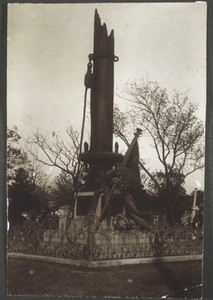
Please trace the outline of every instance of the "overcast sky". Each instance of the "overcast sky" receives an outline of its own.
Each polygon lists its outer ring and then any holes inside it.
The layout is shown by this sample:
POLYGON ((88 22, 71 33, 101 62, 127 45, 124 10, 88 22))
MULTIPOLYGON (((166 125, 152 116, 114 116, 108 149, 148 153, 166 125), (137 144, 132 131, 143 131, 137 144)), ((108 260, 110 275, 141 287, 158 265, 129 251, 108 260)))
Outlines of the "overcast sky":
MULTIPOLYGON (((121 109, 125 109, 125 103, 116 96, 127 82, 141 77, 156 81, 170 93, 175 89, 182 92, 190 89, 190 97, 200 104, 199 117, 205 121, 206 87, 206 8, 205 3, 154 3, 94 4, 9 4, 8 17, 8 126, 17 125, 20 134, 26 137, 32 134, 36 129, 47 132, 53 131, 62 133, 70 124, 79 130, 81 125, 84 90, 84 79, 88 58, 88 54, 93 52, 93 32, 94 12, 97 7, 102 23, 107 23, 108 33, 114 28, 115 42, 115 53, 119 58, 119 62, 115 63, 115 101, 121 109)), ((197 172, 187 180, 188 189, 193 189, 197 179, 203 186, 203 172, 197 172)), ((148 152, 145 146, 145 140, 141 138, 144 157, 148 152)), ((153 161, 153 169, 157 162, 153 161)))

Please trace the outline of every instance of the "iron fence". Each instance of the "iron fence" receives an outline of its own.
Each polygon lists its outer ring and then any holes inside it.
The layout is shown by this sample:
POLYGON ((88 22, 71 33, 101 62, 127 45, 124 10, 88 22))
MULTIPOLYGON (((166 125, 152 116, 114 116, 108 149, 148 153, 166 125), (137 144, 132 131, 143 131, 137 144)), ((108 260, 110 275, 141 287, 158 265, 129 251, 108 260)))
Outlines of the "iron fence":
POLYGON ((108 259, 120 259, 135 258, 156 257, 167 256, 190 255, 195 255, 202 254, 202 243, 203 237, 201 228, 194 230, 182 228, 165 228, 163 229, 154 229, 147 231, 134 230, 121 232, 117 231, 105 231, 95 232, 95 245, 93 253, 93 259, 103 260, 108 259))
POLYGON ((86 250, 87 248, 88 232, 83 230, 76 232, 65 231, 59 230, 47 229, 40 224, 30 221, 26 221, 23 226, 17 226, 10 229, 8 233, 8 252, 16 252, 20 253, 29 254, 49 256, 66 258, 77 259, 84 259, 87 255, 86 250))
POLYGON ((202 254, 203 234, 202 229, 191 229, 183 227, 178 227, 174 228, 168 227, 160 228, 154 228, 148 231, 143 231, 138 229, 118 231, 120 230, 104 229, 100 226, 98 230, 94 230, 94 222, 91 222, 86 230, 81 229, 65 231, 66 230, 59 230, 47 229, 40 224, 32 221, 27 221, 21 226, 11 228, 8 233, 8 251, 12 252, 59 257, 73 259, 106 260, 153 257, 188 255, 195 255, 202 254))

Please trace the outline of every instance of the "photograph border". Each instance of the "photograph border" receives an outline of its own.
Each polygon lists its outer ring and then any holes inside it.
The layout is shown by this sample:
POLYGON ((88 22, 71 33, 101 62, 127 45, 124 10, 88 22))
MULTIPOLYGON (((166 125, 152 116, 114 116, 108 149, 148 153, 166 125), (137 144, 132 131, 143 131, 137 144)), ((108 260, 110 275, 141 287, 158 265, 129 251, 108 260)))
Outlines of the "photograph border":
MULTIPOLYGON (((7 248, 6 244, 7 230, 7 203, 6 199, 7 195, 6 180, 6 150, 7 104, 6 100, 7 76, 7 67, 6 63, 7 59, 7 3, 36 3, 47 4, 80 3, 143 3, 147 1, 77 1, 19 1, 15 2, 11 1, 2 1, 0 8, 0 92, 1 96, 0 107, 0 167, 1 171, 0 178, 0 211, 1 213, 0 224, 0 289, 1 299, 7 299, 7 296, 11 299, 20 299, 20 296, 8 296, 6 288, 7 282, 7 248)), ((213 67, 213 59, 212 55, 213 49, 213 2, 209 1, 202 1, 207 3, 207 95, 206 118, 205 169, 205 198, 204 221, 204 247, 203 270, 203 299, 212 299, 213 295, 213 287, 212 283, 213 273, 213 205, 212 201, 213 197, 213 141, 213 135, 212 131, 213 123, 213 93, 212 89, 213 85, 212 73, 213 67)), ((152 3, 158 3, 169 2, 183 3, 185 2, 192 3, 197 1, 149 1, 152 3)), ((24 296, 25 299, 32 299, 34 296, 24 296)), ((39 299, 44 299, 44 296, 36 296, 39 299)), ((73 299, 78 299, 78 297, 73 297, 69 296, 73 299)), ((48 297, 55 300, 57 297, 48 297)), ((68 297, 59 297, 65 299, 68 297)))

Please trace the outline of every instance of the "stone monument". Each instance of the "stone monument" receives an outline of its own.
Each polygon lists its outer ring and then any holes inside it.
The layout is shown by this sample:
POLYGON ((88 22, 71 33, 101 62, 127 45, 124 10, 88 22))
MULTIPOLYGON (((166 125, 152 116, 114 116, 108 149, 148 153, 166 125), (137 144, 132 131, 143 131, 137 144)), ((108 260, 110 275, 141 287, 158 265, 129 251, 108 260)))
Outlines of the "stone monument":
MULTIPOLYGON (((137 139, 142 131, 138 129, 129 148, 124 156, 118 152, 118 146, 117 142, 113 153, 113 114, 114 80, 114 63, 118 61, 118 57, 114 53, 114 34, 113 29, 108 36, 106 24, 102 25, 97 10, 95 11, 94 32, 94 45, 93 54, 89 54, 89 67, 90 77, 86 86, 91 88, 90 110, 91 114, 91 133, 90 146, 86 143, 84 148, 84 152, 80 154, 80 159, 89 171, 88 179, 87 190, 83 191, 78 191, 74 212, 74 219, 82 222, 82 219, 88 220, 92 212, 96 218, 96 229, 105 220, 109 228, 113 216, 120 214, 125 215, 125 208, 128 209, 130 217, 141 226, 148 227, 148 224, 142 219, 139 211, 137 210, 130 192, 134 183, 134 175, 131 171, 132 167, 132 159, 135 148, 138 151, 137 139)), ((140 181, 138 164, 136 167, 137 175, 136 181, 140 181)))

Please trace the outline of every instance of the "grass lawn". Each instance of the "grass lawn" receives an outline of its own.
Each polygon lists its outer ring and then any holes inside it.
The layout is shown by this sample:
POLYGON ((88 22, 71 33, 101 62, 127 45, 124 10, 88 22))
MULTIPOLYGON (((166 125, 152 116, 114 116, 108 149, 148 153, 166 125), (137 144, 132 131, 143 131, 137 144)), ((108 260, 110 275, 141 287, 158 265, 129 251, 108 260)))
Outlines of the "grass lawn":
MULTIPOLYGON (((196 285, 201 283, 202 279, 201 273, 202 267, 201 261, 195 261, 168 263, 147 264, 100 268, 86 268, 47 262, 42 262, 30 260, 14 258, 9 258, 8 263, 8 295, 41 295, 64 296, 108 296, 131 297, 158 297, 196 285)), ((200 297, 200 290, 198 290, 195 297, 200 297)))

